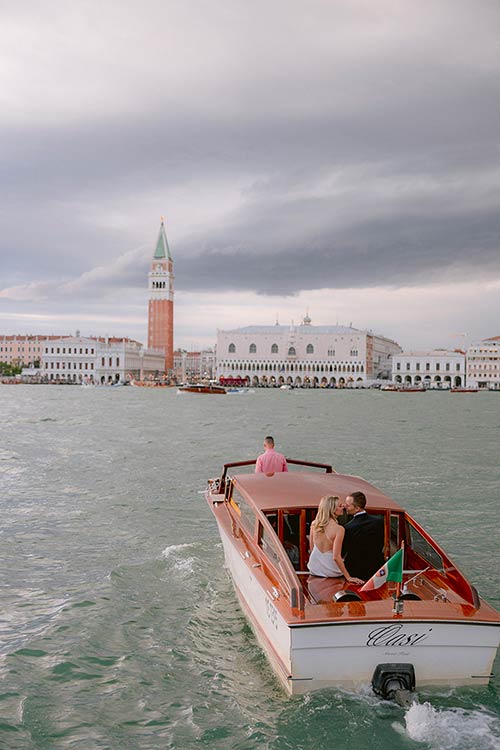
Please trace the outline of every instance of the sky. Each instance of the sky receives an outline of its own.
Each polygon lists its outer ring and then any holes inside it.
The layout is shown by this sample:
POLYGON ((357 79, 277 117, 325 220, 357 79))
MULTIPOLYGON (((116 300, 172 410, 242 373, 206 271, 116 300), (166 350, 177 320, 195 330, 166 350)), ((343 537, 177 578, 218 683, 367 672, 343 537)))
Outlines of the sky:
POLYGON ((147 275, 163 215, 175 267, 175 345, 189 350, 215 344, 216 330, 256 324, 299 323, 307 312, 315 325, 342 324, 381 333, 407 349, 456 348, 500 332, 500 4, 495 0, 231 0, 37 0, 12 3, 0 0, 0 333, 39 333, 128 336, 147 341, 147 275))

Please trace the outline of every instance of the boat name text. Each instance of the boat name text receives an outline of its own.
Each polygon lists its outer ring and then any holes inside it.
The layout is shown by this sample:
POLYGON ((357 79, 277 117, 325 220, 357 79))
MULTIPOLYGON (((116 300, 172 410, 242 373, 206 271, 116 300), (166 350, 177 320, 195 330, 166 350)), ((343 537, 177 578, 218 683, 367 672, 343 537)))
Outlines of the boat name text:
POLYGON ((421 633, 408 633, 404 628, 404 624, 391 624, 391 625, 379 627, 371 631, 368 635, 366 645, 371 646, 393 647, 412 646, 416 645, 428 638, 432 628, 428 628, 427 632, 421 633))

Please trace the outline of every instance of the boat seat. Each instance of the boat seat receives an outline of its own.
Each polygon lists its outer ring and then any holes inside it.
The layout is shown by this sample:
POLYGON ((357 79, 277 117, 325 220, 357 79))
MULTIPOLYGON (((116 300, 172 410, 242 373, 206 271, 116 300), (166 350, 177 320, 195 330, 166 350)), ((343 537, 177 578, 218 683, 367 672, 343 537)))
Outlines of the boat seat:
POLYGON ((324 578, 315 576, 311 576, 309 572, 298 574, 299 580, 301 581, 304 593, 308 600, 315 604, 326 603, 330 603, 337 592, 344 590, 346 583, 344 577, 332 578, 324 578))

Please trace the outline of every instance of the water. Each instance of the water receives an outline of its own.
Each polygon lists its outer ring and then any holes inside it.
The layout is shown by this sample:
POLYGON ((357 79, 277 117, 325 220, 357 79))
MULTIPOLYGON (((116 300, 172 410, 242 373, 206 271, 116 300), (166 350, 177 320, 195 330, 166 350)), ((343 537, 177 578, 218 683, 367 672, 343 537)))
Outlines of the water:
POLYGON ((419 704, 406 711, 373 696, 368 687, 359 693, 329 690, 289 699, 279 687, 238 607, 224 564, 215 522, 200 492, 225 461, 249 458, 259 452, 264 434, 273 434, 287 456, 333 463, 342 472, 362 475, 405 505, 443 545, 486 598, 500 608, 498 580, 498 533, 500 394, 396 394, 375 392, 261 391, 245 396, 177 396, 173 389, 86 389, 52 386, 0 386, 1 435, 0 440, 0 750, 190 750, 196 748, 248 750, 292 750, 360 748, 499 749, 500 745, 500 661, 495 664, 497 674, 487 688, 421 691, 419 704))

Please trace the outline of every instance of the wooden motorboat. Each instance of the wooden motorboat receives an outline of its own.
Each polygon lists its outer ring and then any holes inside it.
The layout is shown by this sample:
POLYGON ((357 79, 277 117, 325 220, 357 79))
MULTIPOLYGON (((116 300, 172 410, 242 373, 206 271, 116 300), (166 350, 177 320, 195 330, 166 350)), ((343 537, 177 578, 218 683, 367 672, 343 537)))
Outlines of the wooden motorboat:
POLYGON ((379 390, 387 392, 408 393, 426 393, 426 388, 422 386, 416 386, 394 385, 386 385, 379 390))
POLYGON ((331 686, 352 687, 372 682, 374 689, 400 681, 405 685, 414 679, 417 687, 432 685, 482 685, 488 683, 500 638, 500 614, 484 600, 439 545, 400 505, 362 478, 336 473, 331 466, 290 460, 301 469, 267 476, 259 473, 245 473, 254 461, 225 464, 220 478, 210 480, 205 495, 217 522, 224 549, 225 561, 242 607, 277 676, 291 694, 331 686), (368 512, 383 517, 385 538, 384 555, 386 560, 404 544, 403 584, 388 583, 373 591, 364 591, 340 578, 317 578, 307 572, 309 530, 322 495, 346 496, 355 491, 365 492, 368 512))
POLYGON ((163 381, 149 380, 134 380, 134 379, 130 381, 130 385, 135 387, 158 388, 158 387, 163 388, 170 387, 170 384, 163 381))
POLYGON ((452 387, 448 390, 452 393, 477 393, 479 389, 477 388, 463 386, 465 387, 461 387, 455 386, 457 387, 452 387))
POLYGON ((213 394, 226 395, 226 388, 215 384, 185 384, 187 385, 180 386, 177 391, 179 393, 190 393, 213 394))

